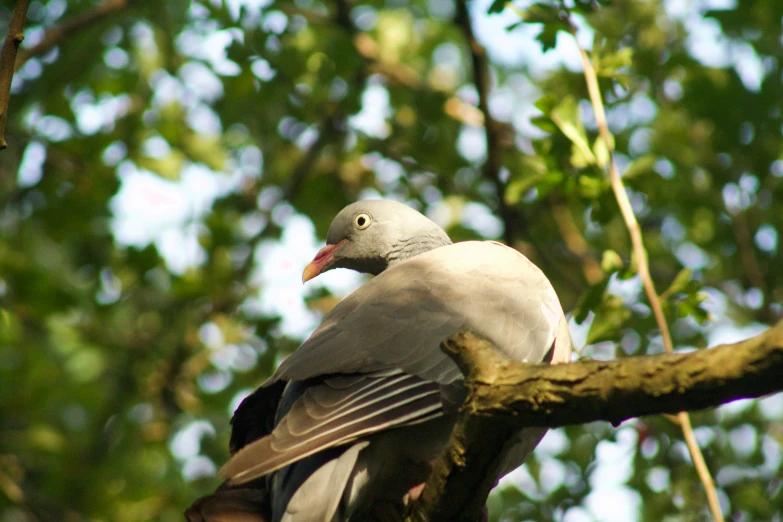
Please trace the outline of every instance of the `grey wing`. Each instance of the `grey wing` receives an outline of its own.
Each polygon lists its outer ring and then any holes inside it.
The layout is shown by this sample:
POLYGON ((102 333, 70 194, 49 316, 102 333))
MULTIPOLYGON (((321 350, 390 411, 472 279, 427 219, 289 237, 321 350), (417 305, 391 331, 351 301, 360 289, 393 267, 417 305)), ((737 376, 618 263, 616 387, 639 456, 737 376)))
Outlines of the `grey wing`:
POLYGON ((302 380, 318 375, 399 368, 431 380, 450 383, 459 374, 454 363, 439 351, 439 342, 462 327, 465 318, 444 307, 442 299, 453 300, 466 298, 459 293, 443 292, 438 296, 433 296, 432 288, 447 290, 450 285, 449 274, 438 269, 437 265, 405 262, 394 269, 388 270, 362 286, 339 304, 305 342, 281 364, 274 377, 283 380, 302 380))
POLYGON ((275 492, 274 499, 280 499, 280 506, 275 505, 272 522, 337 522, 343 519, 338 513, 338 509, 343 498, 346 485, 352 474, 360 451, 366 447, 369 443, 365 441, 354 444, 336 458, 327 459, 316 470, 304 477, 302 483, 296 482, 286 485, 280 485, 280 489, 275 492), (294 491, 287 490, 294 487, 294 491))
POLYGON ((458 368, 439 348, 440 342, 463 326, 489 339, 510 359, 529 362, 541 362, 551 350, 556 338, 563 337, 556 346, 561 353, 570 352, 571 343, 560 303, 549 281, 535 265, 517 251, 494 242, 465 242, 439 248, 395 265, 364 285, 339 304, 305 343, 283 362, 272 380, 300 380, 331 373, 343 373, 367 369, 378 370, 393 368, 444 384, 462 378, 458 368))
POLYGON ((280 420, 271 434, 248 444, 238 451, 220 471, 220 475, 231 484, 241 484, 275 471, 323 450, 344 444, 389 428, 419 423, 442 415, 441 385, 398 370, 328 378, 317 382, 294 382, 289 384, 281 404, 280 420), (292 395, 294 399, 287 400, 285 395, 292 395))

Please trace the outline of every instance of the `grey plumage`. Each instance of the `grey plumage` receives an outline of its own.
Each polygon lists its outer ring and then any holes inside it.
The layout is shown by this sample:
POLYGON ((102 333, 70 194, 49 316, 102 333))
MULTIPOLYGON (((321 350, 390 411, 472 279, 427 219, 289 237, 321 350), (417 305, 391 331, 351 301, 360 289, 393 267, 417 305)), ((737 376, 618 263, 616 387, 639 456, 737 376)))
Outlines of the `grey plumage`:
POLYGON ((370 200, 357 202, 347 206, 333 219, 327 234, 327 244, 334 245, 344 241, 343 246, 336 252, 334 264, 326 269, 346 268, 369 274, 377 275, 387 268, 417 255, 452 243, 445 231, 417 211, 400 203, 384 200, 370 200), (353 221, 361 214, 366 214, 371 220, 367 228, 358 231, 353 221))
MULTIPOLYGON (((399 507, 407 490, 421 482, 446 441, 463 392, 461 371, 439 348, 440 342, 463 326, 490 340, 508 359, 530 362, 564 362, 570 358, 571 342, 563 312, 551 284, 537 267, 517 251, 495 242, 466 242, 453 245, 441 228, 408 206, 388 201, 362 201, 344 208, 331 224, 326 246, 305 272, 305 280, 331 268, 347 268, 379 275, 351 294, 330 312, 306 342, 285 360, 264 386, 278 389, 285 383, 274 429, 240 448, 220 472, 229 484, 241 484, 272 473, 273 520, 311 521, 372 519, 371 506, 384 502, 399 507), (313 510, 316 503, 326 510, 313 510)), ((506 461, 495 471, 498 477, 522 463, 545 431, 528 428, 509 444, 506 461)), ((243 402, 235 415, 248 418, 243 402)))

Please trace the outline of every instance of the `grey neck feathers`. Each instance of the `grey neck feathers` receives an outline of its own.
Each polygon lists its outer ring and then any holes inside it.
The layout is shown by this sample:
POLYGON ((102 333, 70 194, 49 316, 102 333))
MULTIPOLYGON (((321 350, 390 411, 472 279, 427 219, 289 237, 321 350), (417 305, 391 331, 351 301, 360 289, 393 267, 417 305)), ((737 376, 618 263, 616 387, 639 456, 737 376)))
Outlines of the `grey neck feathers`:
POLYGON ((387 267, 393 266, 394 264, 445 245, 453 244, 444 231, 439 231, 434 233, 401 240, 394 244, 386 257, 388 263, 387 267))

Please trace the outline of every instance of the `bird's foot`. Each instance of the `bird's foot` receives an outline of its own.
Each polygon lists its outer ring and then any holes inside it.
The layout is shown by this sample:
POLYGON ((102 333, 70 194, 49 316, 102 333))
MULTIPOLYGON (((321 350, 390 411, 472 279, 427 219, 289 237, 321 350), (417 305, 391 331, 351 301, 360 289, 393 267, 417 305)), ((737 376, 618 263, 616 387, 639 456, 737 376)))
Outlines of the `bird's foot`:
POLYGON ((403 498, 403 502, 406 506, 413 502, 417 501, 421 495, 425 485, 425 482, 415 486, 409 489, 405 496, 403 498))

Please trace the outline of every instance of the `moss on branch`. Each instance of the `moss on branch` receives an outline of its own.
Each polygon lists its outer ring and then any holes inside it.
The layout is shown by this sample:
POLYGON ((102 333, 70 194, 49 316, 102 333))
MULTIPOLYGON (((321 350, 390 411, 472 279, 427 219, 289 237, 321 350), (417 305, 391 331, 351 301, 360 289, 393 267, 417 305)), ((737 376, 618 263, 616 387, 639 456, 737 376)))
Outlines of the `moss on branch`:
POLYGON ((501 357, 490 343, 466 331, 460 331, 444 342, 442 347, 457 363, 465 375, 469 393, 446 449, 433 470, 421 498, 409 511, 406 521, 476 522, 494 483, 494 475, 490 472, 501 458, 503 444, 522 427, 556 427, 604 420, 616 425, 629 418, 714 407, 737 399, 758 397, 783 390, 783 322, 753 338, 737 343, 694 352, 631 357, 610 361, 583 360, 575 363, 556 365, 526 365, 509 361, 501 357))

